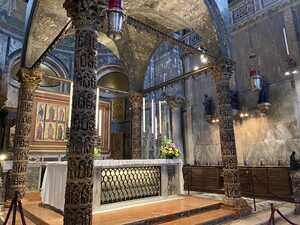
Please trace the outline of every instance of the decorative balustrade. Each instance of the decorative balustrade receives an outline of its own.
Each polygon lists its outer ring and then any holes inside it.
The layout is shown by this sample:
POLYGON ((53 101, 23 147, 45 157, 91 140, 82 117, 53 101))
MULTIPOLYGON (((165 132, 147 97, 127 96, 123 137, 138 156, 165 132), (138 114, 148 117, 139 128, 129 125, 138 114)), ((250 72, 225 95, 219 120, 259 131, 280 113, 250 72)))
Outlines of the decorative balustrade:
POLYGON ((123 201, 136 199, 155 196, 159 196, 161 193, 161 166, 145 166, 143 167, 136 167, 114 168, 103 168, 101 171, 101 204, 105 204, 123 201))

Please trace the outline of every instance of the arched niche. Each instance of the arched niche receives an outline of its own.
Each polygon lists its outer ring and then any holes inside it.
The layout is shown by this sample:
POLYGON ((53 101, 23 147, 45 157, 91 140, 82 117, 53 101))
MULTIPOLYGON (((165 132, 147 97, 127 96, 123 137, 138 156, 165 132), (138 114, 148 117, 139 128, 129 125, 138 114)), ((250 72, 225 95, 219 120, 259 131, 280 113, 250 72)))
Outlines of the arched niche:
MULTIPOLYGON (((47 56, 44 60, 40 65, 39 68, 44 72, 44 76, 40 85, 40 90, 55 92, 66 93, 68 92, 68 89, 67 84, 61 82, 55 79, 51 79, 51 77, 62 78, 66 79, 70 76, 68 71, 64 64, 59 61, 59 60, 52 56, 47 56)), ((18 51, 13 53, 8 57, 9 60, 7 72, 9 76, 9 85, 15 88, 19 88, 19 84, 17 74, 20 69, 21 65, 21 53, 22 52, 18 51)))
POLYGON ((101 92, 101 96, 108 98, 123 97, 125 96, 129 89, 129 82, 128 78, 123 69, 120 65, 106 65, 98 69, 97 74, 97 83, 98 87, 100 87, 101 92))

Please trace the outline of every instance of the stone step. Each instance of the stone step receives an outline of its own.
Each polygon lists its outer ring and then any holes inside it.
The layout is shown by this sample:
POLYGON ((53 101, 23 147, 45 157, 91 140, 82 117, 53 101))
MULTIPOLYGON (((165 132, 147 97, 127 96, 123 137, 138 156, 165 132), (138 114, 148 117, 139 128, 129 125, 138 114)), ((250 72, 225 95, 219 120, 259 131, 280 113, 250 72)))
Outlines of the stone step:
MULTIPOLYGON (((195 221, 207 222, 224 221, 233 218, 236 212, 232 210, 223 209, 221 202, 209 199, 196 197, 184 197, 179 197, 176 199, 151 203, 142 205, 104 211, 93 215, 93 225, 141 225, 160 224, 164 223, 171 224, 182 224, 177 222, 185 219, 195 221), (210 220, 205 220, 206 218, 210 218, 210 220)), ((24 204, 24 212, 26 216, 37 225, 63 225, 63 216, 59 213, 47 208, 42 207, 40 204, 35 203, 33 204, 24 204)), ((202 223, 205 224, 216 224, 214 223, 202 223)), ((189 225, 193 223, 185 223, 189 225)), ((198 224, 197 222, 192 224, 198 224)))
POLYGON ((163 215, 153 215, 153 216, 149 218, 145 218, 137 221, 126 223, 121 223, 124 225, 141 225, 156 224, 160 224, 166 221, 173 221, 179 219, 183 217, 189 217, 211 211, 215 210, 220 209, 221 205, 221 203, 216 203, 205 206, 199 207, 198 207, 191 209, 178 211, 163 215))
POLYGON ((205 212, 191 216, 187 217, 180 218, 175 220, 164 223, 161 223, 161 225, 215 225, 223 223, 234 219, 238 217, 236 211, 229 209, 219 208, 221 209, 217 209, 205 212))
POLYGON ((40 204, 28 204, 30 205, 25 205, 24 210, 25 217, 28 218, 34 223, 37 225, 62 225, 63 223, 63 216, 60 214, 54 211, 40 206, 40 204))

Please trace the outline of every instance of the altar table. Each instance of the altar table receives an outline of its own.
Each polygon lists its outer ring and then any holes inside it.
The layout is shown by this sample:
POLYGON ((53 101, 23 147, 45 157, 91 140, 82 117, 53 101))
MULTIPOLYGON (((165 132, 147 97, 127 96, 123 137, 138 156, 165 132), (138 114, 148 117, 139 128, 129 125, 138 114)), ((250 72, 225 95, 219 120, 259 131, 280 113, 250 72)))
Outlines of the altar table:
MULTIPOLYGON (((172 160, 160 159, 156 159, 152 160, 94 160, 94 176, 93 199, 93 207, 95 212, 101 205, 130 200, 156 196, 165 196, 183 194, 183 181, 182 168, 183 162, 179 159, 172 160)), ((62 212, 64 208, 65 191, 67 172, 67 162, 46 163, 46 169, 42 185, 41 195, 43 204, 53 207, 62 212)))

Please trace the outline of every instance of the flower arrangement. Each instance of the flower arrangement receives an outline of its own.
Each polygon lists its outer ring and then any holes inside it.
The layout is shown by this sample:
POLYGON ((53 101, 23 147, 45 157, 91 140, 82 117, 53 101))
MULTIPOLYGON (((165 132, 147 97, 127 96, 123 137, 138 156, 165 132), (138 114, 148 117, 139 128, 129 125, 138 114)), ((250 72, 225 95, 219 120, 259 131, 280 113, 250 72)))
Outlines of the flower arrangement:
POLYGON ((94 147, 94 159, 100 159, 101 153, 101 149, 98 145, 97 147, 94 147))
POLYGON ((180 156, 180 152, 178 148, 176 146, 172 141, 173 140, 169 139, 165 138, 166 139, 163 139, 161 144, 160 151, 160 157, 166 159, 171 159, 178 158, 180 156))

